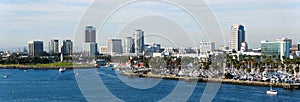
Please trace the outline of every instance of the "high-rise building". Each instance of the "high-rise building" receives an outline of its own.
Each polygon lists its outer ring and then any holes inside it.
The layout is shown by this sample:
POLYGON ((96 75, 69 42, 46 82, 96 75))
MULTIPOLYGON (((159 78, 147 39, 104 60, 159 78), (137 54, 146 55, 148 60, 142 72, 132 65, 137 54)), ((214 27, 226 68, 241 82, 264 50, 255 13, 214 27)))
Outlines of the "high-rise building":
POLYGON ((43 41, 30 41, 29 44, 29 56, 42 56, 43 54, 43 41))
POLYGON ((92 57, 97 55, 98 53, 98 47, 97 43, 89 42, 91 43, 84 43, 84 54, 87 56, 92 56, 92 57))
POLYGON ((58 54, 59 52, 59 40, 55 39, 54 39, 50 41, 49 44, 49 53, 52 54, 58 54))
POLYGON ((240 51, 242 42, 245 42, 245 33, 244 26, 240 24, 235 24, 231 27, 230 36, 230 46, 229 46, 231 50, 233 50, 240 51))
POLYGON ((108 50, 109 54, 113 55, 114 54, 121 54, 123 51, 122 44, 122 40, 120 39, 110 38, 107 40, 108 50))
POLYGON ((136 54, 140 54, 143 53, 144 49, 144 31, 143 31, 140 29, 136 29, 134 32, 134 42, 135 46, 134 44, 135 48, 135 52, 136 54))
POLYGON ((280 38, 282 39, 276 39, 276 42, 280 43, 280 53, 281 59, 282 57, 289 58, 290 54, 290 49, 292 46, 292 39, 284 38, 280 38))
POLYGON ((130 53, 134 53, 135 48, 134 45, 134 39, 131 37, 126 37, 123 42, 123 53, 128 54, 130 53))
POLYGON ((85 31, 85 43, 93 42, 94 44, 96 41, 96 31, 94 27, 92 26, 86 26, 85 31))
POLYGON ((91 26, 86 26, 85 31, 85 35, 83 47, 84 48, 83 50, 86 56, 96 56, 98 53, 98 44, 96 42, 96 31, 95 27, 91 26))
POLYGON ((205 41, 201 41, 200 44, 200 54, 203 55, 207 55, 208 52, 211 52, 215 50, 215 42, 205 41))
POLYGON ((61 51, 63 55, 68 55, 66 56, 72 55, 73 49, 73 42, 70 40, 63 40, 63 42, 62 51, 61 51))
POLYGON ((298 51, 300 51, 300 44, 296 44, 298 45, 298 51))

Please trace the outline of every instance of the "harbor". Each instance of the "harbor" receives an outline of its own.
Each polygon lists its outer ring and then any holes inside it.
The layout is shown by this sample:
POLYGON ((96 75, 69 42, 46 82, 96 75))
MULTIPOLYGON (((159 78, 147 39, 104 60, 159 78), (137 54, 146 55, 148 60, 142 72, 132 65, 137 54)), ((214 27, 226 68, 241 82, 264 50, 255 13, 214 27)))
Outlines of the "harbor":
MULTIPOLYGON (((119 79, 116 75, 114 70, 111 70, 111 68, 87 69, 82 70, 87 70, 88 74, 80 73, 75 76, 73 69, 67 70, 63 73, 60 73, 56 70, 50 70, 34 69, 32 68, 25 71, 18 69, 0 69, 0 75, 5 75, 9 77, 5 78, 0 77, 0 86, 1 90, 0 95, 0 101, 25 101, 29 102, 36 101, 78 101, 82 102, 89 101, 84 97, 105 97, 100 100, 103 101, 110 101, 105 95, 99 96, 95 96, 99 94, 92 94, 85 96, 81 93, 80 89, 77 84, 76 77, 78 76, 90 78, 89 75, 98 73, 109 90, 120 99, 124 101, 128 101, 145 100, 149 102, 158 101, 170 93, 179 81, 175 80, 165 79, 161 80, 161 83, 154 87, 149 90, 135 89, 130 86, 123 83, 119 79)), ((265 91, 269 88, 265 87, 250 86, 244 85, 226 84, 222 84, 217 94, 213 100, 214 101, 222 102, 227 101, 255 101, 258 99, 264 99, 264 101, 271 102, 272 100, 283 101, 291 101, 296 102, 300 99, 294 96, 299 96, 299 90, 290 91, 275 87, 278 91, 280 95, 276 96, 265 95, 265 91)), ((187 101, 195 102, 199 101, 201 97, 204 92, 207 83, 203 82, 198 82, 194 90, 195 90, 187 101)), ((137 79, 137 81, 145 84, 151 84, 155 80, 160 80, 155 78, 131 78, 127 76, 123 76, 119 76, 125 80, 130 80, 129 83, 135 83, 137 79)), ((192 88, 193 83, 183 82, 184 88, 192 88)), ((185 94, 185 92, 182 92, 178 95, 185 94)), ((175 97, 174 100, 181 97, 175 97)), ((88 85, 87 86, 91 87, 94 85, 88 85)), ((102 92, 95 92, 98 93, 104 93, 102 92)))

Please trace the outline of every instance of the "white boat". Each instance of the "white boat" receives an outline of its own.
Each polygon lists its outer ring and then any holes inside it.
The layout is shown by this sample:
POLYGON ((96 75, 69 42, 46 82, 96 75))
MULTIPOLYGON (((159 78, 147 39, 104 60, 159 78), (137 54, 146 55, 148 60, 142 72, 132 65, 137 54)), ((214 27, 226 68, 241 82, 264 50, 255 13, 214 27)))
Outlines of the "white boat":
MULTIPOLYGON (((270 90, 266 91, 266 94, 273 95, 277 95, 277 91, 272 89, 272 84, 270 82, 270 90)), ((276 79, 272 79, 271 82, 275 80, 276 79)))
POLYGON ((4 75, 1 77, 6 78, 9 76, 4 75))
POLYGON ((268 94, 271 95, 277 95, 277 91, 272 89, 269 90, 265 92, 268 94))
POLYGON ((59 71, 61 73, 65 71, 67 69, 63 68, 60 68, 59 71))

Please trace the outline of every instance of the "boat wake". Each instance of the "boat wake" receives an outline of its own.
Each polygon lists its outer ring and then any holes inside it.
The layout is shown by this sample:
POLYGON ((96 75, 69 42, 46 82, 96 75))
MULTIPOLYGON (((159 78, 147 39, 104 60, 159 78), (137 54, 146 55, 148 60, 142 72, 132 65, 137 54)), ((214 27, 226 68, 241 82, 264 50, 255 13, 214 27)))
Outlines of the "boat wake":
POLYGON ((2 78, 7 78, 9 76, 5 75, 0 75, 2 78))

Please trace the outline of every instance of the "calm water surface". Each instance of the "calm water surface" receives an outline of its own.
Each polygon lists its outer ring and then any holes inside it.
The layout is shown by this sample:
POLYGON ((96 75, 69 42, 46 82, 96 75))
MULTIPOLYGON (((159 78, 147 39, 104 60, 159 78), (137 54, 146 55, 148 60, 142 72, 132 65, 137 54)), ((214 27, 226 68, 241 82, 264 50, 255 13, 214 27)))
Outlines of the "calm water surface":
MULTIPOLYGON (((73 70, 68 70, 63 73, 59 73, 58 70, 39 70, 29 69, 25 70, 21 69, 0 69, 0 102, 13 102, 17 101, 34 102, 53 101, 74 102, 85 102, 86 100, 85 96, 81 92, 79 87, 76 81, 76 75, 73 70)), ((103 81, 105 85, 111 93, 120 99, 126 101, 158 101, 168 95, 175 88, 179 81, 171 80, 162 80, 153 87, 145 89, 140 89, 132 87, 126 84, 118 78, 114 71, 108 68, 104 68, 102 69, 96 69, 95 71, 103 81)), ((300 102, 300 90, 291 91, 285 90, 281 88, 274 88, 280 93, 276 96, 270 96, 265 94, 265 91, 269 89, 268 87, 263 87, 245 86, 237 85, 223 84, 213 100, 215 102, 282 102, 300 102)), ((200 101, 201 97, 207 83, 197 83, 196 87, 192 95, 187 101, 196 102, 200 101)), ((138 81, 147 83, 159 79, 139 78, 135 78, 121 77, 128 81, 132 80, 132 82, 138 81)), ((184 82, 184 86, 188 88, 193 86, 189 83, 184 82)), ((179 95, 178 97, 174 97, 174 101, 181 96, 179 95)), ((185 94, 184 90, 181 94, 183 95, 185 94)))

